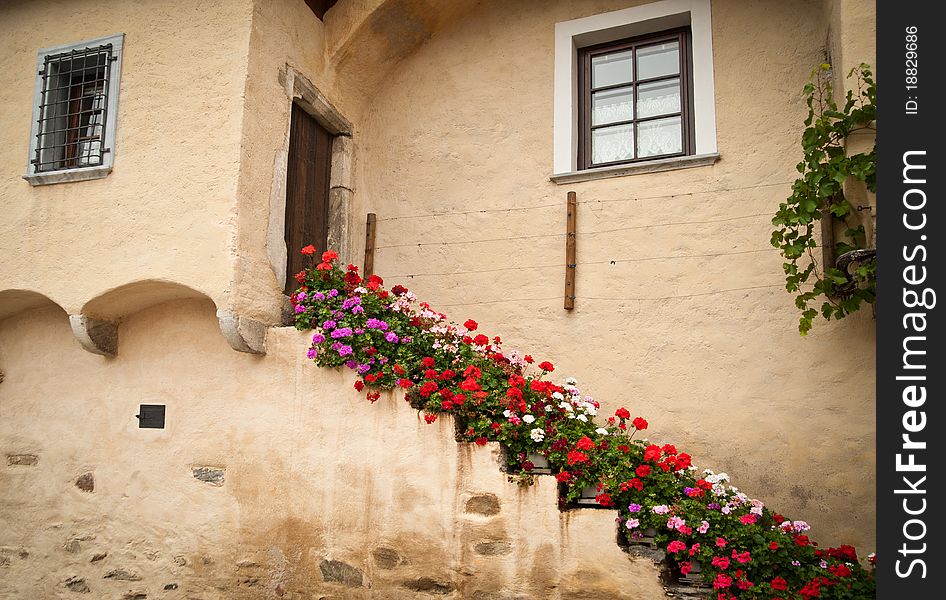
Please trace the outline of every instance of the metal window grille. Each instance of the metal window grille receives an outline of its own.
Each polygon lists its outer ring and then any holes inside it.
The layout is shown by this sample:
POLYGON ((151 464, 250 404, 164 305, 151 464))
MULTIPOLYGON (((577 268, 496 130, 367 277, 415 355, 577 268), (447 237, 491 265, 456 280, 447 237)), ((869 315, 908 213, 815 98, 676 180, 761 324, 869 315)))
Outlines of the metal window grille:
POLYGON ((39 74, 42 78, 36 150, 32 161, 36 172, 43 172, 103 165, 103 154, 111 150, 105 147, 110 64, 115 59, 110 44, 46 56, 43 69, 39 74))

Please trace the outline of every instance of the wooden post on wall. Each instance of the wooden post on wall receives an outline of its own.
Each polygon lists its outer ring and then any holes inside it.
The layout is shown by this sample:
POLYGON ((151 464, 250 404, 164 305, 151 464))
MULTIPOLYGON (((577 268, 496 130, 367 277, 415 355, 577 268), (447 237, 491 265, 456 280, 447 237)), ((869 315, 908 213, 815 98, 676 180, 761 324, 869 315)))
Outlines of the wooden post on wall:
POLYGON ((835 252, 834 217, 832 213, 826 208, 821 220, 821 234, 823 269, 833 268, 836 266, 837 258, 835 252))
POLYGON ((577 204, 575 192, 567 192, 567 206, 566 225, 567 229, 566 242, 566 257, 564 303, 564 310, 573 310, 576 293, 575 284, 576 266, 576 230, 577 204))
POLYGON ((368 213, 366 223, 365 253, 364 262, 364 268, 363 277, 367 279, 373 274, 376 233, 376 213, 368 213))

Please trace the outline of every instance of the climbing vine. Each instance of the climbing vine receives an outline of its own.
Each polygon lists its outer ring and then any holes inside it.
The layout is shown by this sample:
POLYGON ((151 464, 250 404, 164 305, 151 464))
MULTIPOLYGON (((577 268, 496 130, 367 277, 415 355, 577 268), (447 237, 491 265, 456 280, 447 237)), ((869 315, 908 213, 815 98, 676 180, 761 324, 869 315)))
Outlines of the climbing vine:
POLYGON ((864 225, 851 225, 855 213, 870 207, 854 206, 845 195, 845 185, 851 179, 862 182, 870 192, 876 192, 876 145, 867 152, 849 154, 846 147, 849 136, 857 131, 874 128, 876 116, 876 88, 870 67, 863 63, 848 74, 855 84, 846 94, 842 105, 838 106, 832 92, 830 64, 823 64, 812 74, 812 79, 804 88, 808 110, 801 142, 804 154, 796 169, 802 174, 793 184, 791 196, 781 203, 773 220, 772 245, 779 248, 785 260, 786 290, 796 294, 795 303, 801 313, 798 329, 803 336, 807 334, 819 312, 826 320, 842 318, 858 310, 862 304, 875 302, 876 287, 876 260, 874 250, 869 248, 864 225), (820 245, 815 236, 815 224, 827 218, 826 228, 832 231, 836 221, 845 226, 842 237, 834 244, 835 263, 819 265, 813 251, 820 245), (821 302, 820 311, 815 307, 821 302))

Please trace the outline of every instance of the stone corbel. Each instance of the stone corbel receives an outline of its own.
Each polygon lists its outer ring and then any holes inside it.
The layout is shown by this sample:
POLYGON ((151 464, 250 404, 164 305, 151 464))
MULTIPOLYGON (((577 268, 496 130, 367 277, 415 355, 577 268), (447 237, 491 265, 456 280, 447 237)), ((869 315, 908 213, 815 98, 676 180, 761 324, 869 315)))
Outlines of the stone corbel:
POLYGON ((78 314, 68 316, 74 336, 83 348, 92 353, 113 358, 117 354, 118 338, 118 323, 95 319, 85 315, 78 314))
POLYGON ((242 352, 256 354, 265 354, 265 338, 268 327, 262 322, 240 316, 230 311, 218 310, 217 315, 221 331, 231 347, 235 350, 242 352))

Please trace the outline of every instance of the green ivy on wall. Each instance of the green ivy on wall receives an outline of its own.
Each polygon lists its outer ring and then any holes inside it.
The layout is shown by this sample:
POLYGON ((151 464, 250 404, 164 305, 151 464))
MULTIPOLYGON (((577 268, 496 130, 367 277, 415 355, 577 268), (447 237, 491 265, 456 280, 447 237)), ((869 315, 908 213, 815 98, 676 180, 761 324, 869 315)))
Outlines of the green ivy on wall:
POLYGON ((819 312, 826 319, 840 319, 858 310, 863 303, 874 303, 876 290, 876 259, 873 249, 867 248, 867 237, 863 225, 852 226, 849 222, 858 209, 845 197, 845 183, 851 178, 864 183, 870 192, 876 192, 876 144, 867 152, 848 154, 845 143, 853 132, 876 127, 876 87, 869 65, 861 64, 847 75, 856 82, 846 95, 840 108, 832 95, 831 65, 823 64, 813 72, 812 80, 804 88, 808 110, 802 141, 804 158, 796 167, 802 176, 794 181, 791 196, 781 203, 772 223, 775 227, 770 242, 782 252, 787 291, 796 294, 795 303, 801 313, 798 329, 803 336, 807 334, 819 312), (818 246, 814 226, 823 219, 829 219, 827 226, 833 228, 835 222, 844 223, 845 229, 840 240, 835 243, 834 255, 840 258, 833 264, 818 265, 813 252, 818 246), (815 307, 821 302, 820 311, 815 307))

